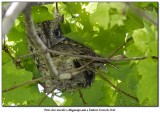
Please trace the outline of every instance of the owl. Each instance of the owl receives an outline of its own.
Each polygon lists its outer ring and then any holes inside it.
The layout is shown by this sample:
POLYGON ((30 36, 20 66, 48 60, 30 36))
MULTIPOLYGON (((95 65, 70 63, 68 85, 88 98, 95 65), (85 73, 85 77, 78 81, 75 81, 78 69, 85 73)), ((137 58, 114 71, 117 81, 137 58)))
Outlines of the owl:
MULTIPOLYGON (((45 92, 48 93, 55 89, 57 89, 61 91, 72 90, 77 89, 75 88, 81 87, 86 88, 84 87, 92 86, 91 85, 95 78, 95 71, 98 67, 94 66, 94 61, 87 59, 76 57, 62 55, 58 55, 53 53, 50 53, 50 57, 52 58, 52 61, 56 68, 58 72, 59 73, 57 78, 51 78, 49 77, 43 80, 42 82, 45 92)), ((62 23, 64 18, 64 16, 58 15, 54 20, 50 20, 39 23, 35 25, 36 30, 37 34, 42 41, 47 47, 48 48, 52 50, 64 53, 67 53, 75 55, 81 55, 96 56, 95 52, 91 49, 84 45, 70 39, 64 36, 60 27, 60 23, 62 23)), ((37 54, 34 54, 34 60, 41 75, 42 76, 50 76, 49 72, 45 63, 42 57, 39 53, 35 53, 37 54)), ((36 48, 31 47, 31 51, 36 51, 36 48)))

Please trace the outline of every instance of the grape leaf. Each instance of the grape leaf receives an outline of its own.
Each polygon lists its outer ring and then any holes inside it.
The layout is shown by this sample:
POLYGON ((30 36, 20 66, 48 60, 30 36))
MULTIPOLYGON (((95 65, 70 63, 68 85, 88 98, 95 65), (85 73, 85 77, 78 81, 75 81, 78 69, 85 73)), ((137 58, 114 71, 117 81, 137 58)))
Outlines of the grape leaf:
POLYGON ((93 25, 97 24, 105 29, 111 28, 115 26, 116 25, 120 26, 123 25, 123 21, 125 20, 125 16, 120 14, 123 12, 123 9, 125 5, 124 3, 98 3, 98 5, 96 11, 92 14, 90 18, 91 22, 93 25))
MULTIPOLYGON (((100 81, 95 81, 92 86, 93 87, 85 88, 87 89, 82 89, 81 91, 83 95, 84 99, 86 102, 88 106, 96 106, 99 99, 103 97, 102 91, 101 88, 103 85, 100 81)), ((73 99, 72 102, 72 106, 84 106, 84 104, 81 98, 80 97, 79 93, 77 91, 75 94, 74 92, 72 99, 73 99)))
POLYGON ((139 83, 138 88, 137 95, 141 105, 148 106, 157 106, 158 104, 158 100, 157 102, 158 98, 158 72, 157 65, 158 67, 157 61, 156 63, 153 59, 149 58, 145 60, 139 62, 137 66, 137 69, 140 75, 142 75, 142 77, 139 83))
MULTIPOLYGON (((2 89, 4 90, 8 88, 12 87, 18 84, 20 84, 26 82, 30 80, 32 80, 32 73, 24 70, 25 69, 18 70, 20 69, 16 69, 15 65, 14 65, 11 60, 10 62, 9 62, 4 65, 3 64, 2 73, 3 74, 2 81, 2 89)), ((16 103, 23 103, 23 102, 28 100, 32 98, 33 98, 33 97, 30 91, 28 90, 30 89, 28 85, 26 86, 24 86, 13 90, 9 92, 4 93, 3 95, 3 99, 5 99, 5 103, 11 102, 16 103)))

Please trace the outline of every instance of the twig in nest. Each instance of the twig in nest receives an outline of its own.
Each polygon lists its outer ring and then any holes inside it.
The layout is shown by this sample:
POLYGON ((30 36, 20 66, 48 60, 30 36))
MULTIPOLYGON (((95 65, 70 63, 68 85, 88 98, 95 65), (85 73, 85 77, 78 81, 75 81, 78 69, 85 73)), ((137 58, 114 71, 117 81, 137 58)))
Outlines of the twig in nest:
POLYGON ((118 58, 111 58, 97 57, 85 55, 79 55, 71 54, 63 52, 56 51, 54 50, 48 49, 47 51, 51 53, 53 53, 59 55, 69 56, 81 58, 90 59, 96 61, 100 61, 104 63, 116 61, 122 61, 137 60, 141 60, 146 58, 148 57, 140 57, 126 58, 116 59, 118 58))
POLYGON ((98 73, 102 79, 106 81, 113 87, 118 91, 127 96, 137 101, 138 102, 139 102, 137 97, 135 97, 127 93, 116 86, 105 76, 100 72, 98 72, 98 73))
POLYGON ((25 82, 21 84, 16 85, 10 88, 3 90, 2 89, 2 93, 5 93, 20 87, 26 85, 34 83, 42 80, 48 77, 49 76, 44 76, 46 77, 40 77, 42 78, 35 79, 25 82))
MULTIPOLYGON (((70 54, 66 52, 61 52, 49 49, 45 50, 47 51, 54 54, 59 55, 70 56, 79 58, 90 59, 94 61, 101 61, 101 63, 108 63, 116 61, 122 61, 137 60, 142 60, 148 58, 146 56, 140 57, 125 58, 121 58, 123 57, 119 58, 115 57, 111 58, 97 57, 85 55, 82 55, 70 54)), ((27 54, 27 55, 20 56, 17 58, 21 58, 31 55, 35 54, 40 51, 38 51, 38 50, 32 53, 27 54)))
POLYGON ((91 61, 87 63, 78 68, 73 69, 65 71, 66 72, 61 72, 58 74, 69 73, 74 76, 75 75, 77 75, 78 73, 82 73, 83 72, 87 70, 85 69, 89 66, 88 65, 92 63, 94 61, 91 61), (74 73, 76 72, 76 74, 74 73))
POLYGON ((79 88, 77 89, 80 95, 80 99, 81 98, 84 105, 85 106, 87 106, 87 102, 86 102, 82 93, 79 88))

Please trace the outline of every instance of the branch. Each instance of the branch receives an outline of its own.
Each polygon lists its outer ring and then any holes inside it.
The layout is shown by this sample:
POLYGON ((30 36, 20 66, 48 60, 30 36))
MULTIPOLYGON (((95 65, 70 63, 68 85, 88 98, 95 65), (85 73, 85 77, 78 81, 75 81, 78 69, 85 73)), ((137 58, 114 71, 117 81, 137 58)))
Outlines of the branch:
POLYGON ((105 76, 103 76, 103 74, 99 72, 98 73, 102 79, 106 81, 113 87, 118 91, 131 98, 137 101, 138 102, 139 102, 137 97, 135 97, 127 93, 116 86, 105 76))
POLYGON ((48 48, 48 52, 53 53, 59 55, 69 56, 81 58, 90 59, 96 61, 101 61, 103 63, 111 62, 116 61, 123 61, 136 60, 140 60, 148 58, 146 56, 142 57, 127 58, 120 58, 122 59, 116 58, 111 58, 97 57, 85 55, 80 55, 70 54, 65 52, 61 52, 49 49, 48 48))
POLYGON ((73 69, 61 72, 58 74, 69 73, 72 75, 76 75, 85 71, 86 71, 86 69, 88 66, 89 65, 94 62, 92 61, 91 61, 87 63, 78 68, 73 69))
MULTIPOLYGON (((70 54, 66 52, 61 52, 49 49, 45 50, 50 53, 52 53, 58 55, 70 56, 75 57, 87 59, 90 59, 96 61, 101 61, 101 63, 108 63, 116 61, 122 61, 137 60, 142 60, 147 58, 149 58, 145 56, 141 57, 138 57, 126 58, 122 56, 123 57, 114 57, 110 58, 98 57, 93 56, 83 55, 70 54)), ((27 54, 22 56, 17 57, 17 58, 21 58, 26 57, 30 55, 36 54, 36 53, 40 51, 38 50, 36 51, 35 51, 32 53, 27 54)))
POLYGON ((25 9, 28 4, 27 2, 15 2, 13 3, 12 3, 4 15, 4 17, 2 21, 2 37, 4 40, 4 37, 8 32, 11 28, 15 20, 20 13, 25 9))
POLYGON ((43 77, 36 79, 25 82, 21 84, 16 85, 10 88, 3 90, 2 89, 2 93, 5 93, 20 87, 26 85, 31 84, 37 82, 46 78, 48 78, 48 76, 44 76, 46 77, 43 77))
POLYGON ((149 21, 156 26, 158 26, 158 21, 156 17, 155 19, 153 14, 152 16, 150 13, 145 12, 139 8, 135 6, 128 2, 126 3, 133 12, 138 15, 138 16, 143 17, 149 21))
POLYGON ((17 59, 11 55, 11 54, 7 46, 4 44, 2 48, 2 50, 6 52, 12 60, 13 62, 16 66, 17 67, 23 68, 23 66, 21 64, 21 60, 17 58, 17 59))
POLYGON ((11 3, 8 3, 3 6, 2 7, 2 20, 4 16, 9 7, 10 7, 11 3))
POLYGON ((109 58, 113 57, 113 55, 114 55, 124 46, 132 39, 132 37, 128 39, 126 39, 128 40, 121 45, 109 55, 109 58))
POLYGON ((79 95, 80 93, 80 98, 81 98, 84 105, 85 106, 87 106, 87 104, 81 91, 79 90, 81 89, 78 89, 79 95))
POLYGON ((55 2, 32 2, 31 5, 33 6, 40 5, 53 4, 55 2))
POLYGON ((38 36, 35 29, 32 17, 31 16, 31 8, 29 7, 24 11, 24 15, 26 24, 26 28, 28 37, 27 37, 30 42, 31 43, 35 46, 34 47, 38 48, 40 50, 40 54, 41 54, 47 66, 50 73, 50 75, 54 76, 55 78, 58 74, 58 70, 57 72, 56 68, 52 62, 53 59, 51 59, 50 55, 47 50, 47 48, 38 36))
POLYGON ((52 4, 55 2, 12 2, 14 3, 9 3, 6 5, 2 7, 2 18, 3 16, 2 25, 2 37, 4 40, 4 36, 8 33, 12 26, 15 20, 20 13, 24 11, 24 10, 27 6, 38 5, 52 4))

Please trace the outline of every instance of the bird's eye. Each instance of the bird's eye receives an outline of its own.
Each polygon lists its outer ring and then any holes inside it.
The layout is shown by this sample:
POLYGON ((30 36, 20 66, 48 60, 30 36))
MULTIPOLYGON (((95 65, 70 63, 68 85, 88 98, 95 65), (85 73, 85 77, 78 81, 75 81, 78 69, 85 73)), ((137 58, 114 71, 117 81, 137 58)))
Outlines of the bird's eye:
POLYGON ((60 37, 60 31, 56 31, 54 32, 55 36, 60 37))

